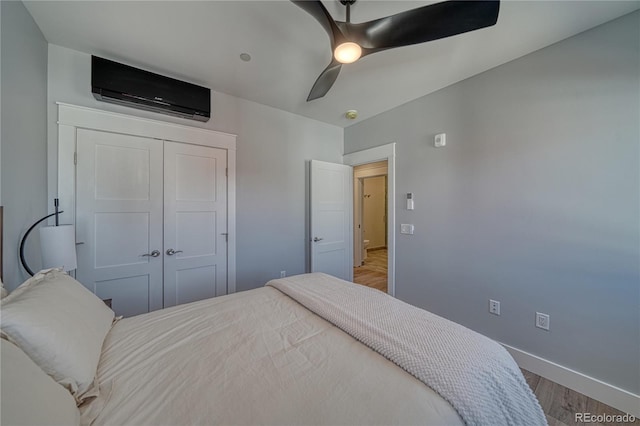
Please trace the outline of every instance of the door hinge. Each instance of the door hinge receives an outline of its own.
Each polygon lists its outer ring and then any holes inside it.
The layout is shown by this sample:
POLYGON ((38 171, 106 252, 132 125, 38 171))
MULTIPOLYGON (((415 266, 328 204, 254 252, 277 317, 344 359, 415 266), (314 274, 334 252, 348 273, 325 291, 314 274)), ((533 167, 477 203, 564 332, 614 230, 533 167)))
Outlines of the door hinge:
POLYGON ((74 152, 74 165, 77 165, 77 152, 74 152))
POLYGON ((225 176, 228 177, 228 168, 225 168, 225 176))
POLYGON ((225 236, 225 241, 228 242, 228 233, 222 233, 220 234, 225 236))

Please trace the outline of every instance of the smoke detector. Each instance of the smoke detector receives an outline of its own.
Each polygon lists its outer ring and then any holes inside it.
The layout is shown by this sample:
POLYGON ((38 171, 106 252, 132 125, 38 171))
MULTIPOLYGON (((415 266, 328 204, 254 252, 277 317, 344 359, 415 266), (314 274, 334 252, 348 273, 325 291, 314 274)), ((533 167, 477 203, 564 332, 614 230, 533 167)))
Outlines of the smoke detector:
POLYGON ((354 120, 357 118, 358 114, 357 110, 349 110, 345 112, 345 117, 350 120, 354 120))

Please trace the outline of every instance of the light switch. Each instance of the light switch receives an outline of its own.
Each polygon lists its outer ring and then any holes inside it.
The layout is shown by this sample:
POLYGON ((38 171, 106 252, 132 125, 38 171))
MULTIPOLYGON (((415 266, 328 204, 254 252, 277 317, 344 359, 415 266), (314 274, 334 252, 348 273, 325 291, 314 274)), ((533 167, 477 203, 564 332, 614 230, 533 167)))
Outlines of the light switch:
POLYGON ((414 225, 412 224, 401 224, 401 234, 408 234, 413 235, 414 233, 414 225))

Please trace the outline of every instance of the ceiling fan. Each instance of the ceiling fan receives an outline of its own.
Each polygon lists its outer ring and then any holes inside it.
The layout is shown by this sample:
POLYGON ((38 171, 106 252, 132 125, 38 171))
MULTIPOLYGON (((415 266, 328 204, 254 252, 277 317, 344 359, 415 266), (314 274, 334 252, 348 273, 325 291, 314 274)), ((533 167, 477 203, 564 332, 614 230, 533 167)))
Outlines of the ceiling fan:
POLYGON ((320 0, 290 0, 315 18, 328 34, 333 55, 332 61, 320 75, 314 84, 307 99, 309 101, 323 97, 329 90, 336 80, 343 64, 353 63, 362 57, 388 49, 431 41, 491 26, 497 22, 500 2, 496 0, 490 1, 477 0, 465 1, 446 1, 421 7, 367 22, 350 23, 350 8, 357 0, 339 0, 346 8, 346 22, 334 20, 320 0))

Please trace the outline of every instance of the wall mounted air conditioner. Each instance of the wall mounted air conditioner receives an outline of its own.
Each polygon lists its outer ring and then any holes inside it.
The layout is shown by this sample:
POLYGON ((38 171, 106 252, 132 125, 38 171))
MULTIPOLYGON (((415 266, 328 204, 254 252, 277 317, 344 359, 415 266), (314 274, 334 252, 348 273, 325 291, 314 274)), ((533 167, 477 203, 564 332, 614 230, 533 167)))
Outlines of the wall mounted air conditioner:
POLYGON ((210 119, 211 106, 210 97, 210 89, 143 70, 92 55, 92 92, 95 98, 99 100, 195 120, 205 122, 210 119))

